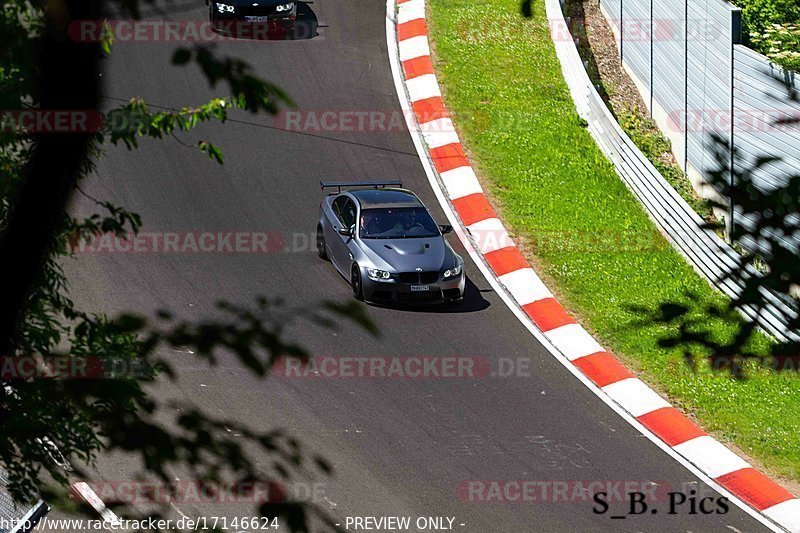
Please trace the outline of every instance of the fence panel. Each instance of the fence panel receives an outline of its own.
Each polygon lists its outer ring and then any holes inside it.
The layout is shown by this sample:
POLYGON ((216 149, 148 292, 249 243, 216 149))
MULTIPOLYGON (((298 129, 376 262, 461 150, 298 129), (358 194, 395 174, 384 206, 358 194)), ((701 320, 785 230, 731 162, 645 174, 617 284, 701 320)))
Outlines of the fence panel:
POLYGON ((622 8, 622 0, 600 0, 600 5, 605 14, 608 21, 611 25, 615 33, 618 33, 619 27, 619 21, 621 20, 622 8))
POLYGON ((674 154, 682 166, 685 159, 686 141, 682 125, 686 107, 686 87, 685 83, 686 53, 686 6, 685 1, 676 2, 672 0, 653 0, 654 35, 652 56, 653 60, 652 74, 653 100, 652 116, 672 142, 674 154))
POLYGON ((740 167, 753 162, 753 158, 766 155, 780 157, 782 161, 769 165, 754 174, 758 187, 768 190, 785 185, 790 176, 800 173, 800 124, 784 125, 775 123, 789 118, 800 119, 800 82, 795 81, 794 76, 765 62, 761 56, 742 46, 736 46, 734 51, 735 67, 734 89, 735 99, 734 144, 746 160, 739 163, 740 167))
MULTIPOLYGON (((734 163, 735 170, 740 171, 748 167, 760 157, 773 156, 781 159, 764 165, 754 175, 756 185, 767 191, 785 185, 789 178, 800 173, 800 125, 776 125, 775 121, 790 118, 800 119, 800 80, 773 65, 767 58, 741 45, 741 11, 725 0, 601 0, 601 5, 616 35, 622 61, 650 108, 652 116, 663 133, 671 140, 673 153, 701 196, 719 198, 704 182, 709 173, 719 169, 713 138, 717 137, 734 146, 741 159, 734 163)), ((732 157, 727 155, 725 163, 729 169, 732 157)), ((752 248, 753 243, 741 243, 752 248)))
POLYGON ((630 74, 636 83, 639 90, 648 106, 650 105, 651 83, 651 28, 652 24, 651 11, 651 0, 623 0, 623 37, 625 41, 624 60, 630 74))
POLYGON ((723 0, 701 0, 688 3, 689 15, 687 42, 688 59, 687 94, 687 108, 683 125, 686 131, 687 145, 688 172, 696 183, 718 166, 708 142, 713 134, 729 141, 732 133, 732 89, 730 81, 733 67, 732 48, 734 29, 734 17, 738 17, 738 10, 723 0))

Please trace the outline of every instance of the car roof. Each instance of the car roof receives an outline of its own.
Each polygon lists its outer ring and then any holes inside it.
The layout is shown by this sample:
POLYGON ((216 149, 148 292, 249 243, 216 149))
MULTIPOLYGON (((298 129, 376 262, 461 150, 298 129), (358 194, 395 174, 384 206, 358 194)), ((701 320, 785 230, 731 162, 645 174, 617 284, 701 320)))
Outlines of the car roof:
POLYGON ((359 202, 362 208, 389 207, 399 208, 400 207, 422 207, 422 204, 415 194, 405 189, 387 188, 385 189, 368 189, 349 191, 359 202))

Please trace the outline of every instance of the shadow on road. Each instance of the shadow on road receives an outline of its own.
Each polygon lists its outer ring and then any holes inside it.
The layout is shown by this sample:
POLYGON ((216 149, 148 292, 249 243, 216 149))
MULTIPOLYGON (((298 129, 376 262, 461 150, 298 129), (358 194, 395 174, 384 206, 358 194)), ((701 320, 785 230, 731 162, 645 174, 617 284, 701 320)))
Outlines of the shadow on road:
POLYGON ((483 298, 482 293, 486 291, 480 289, 467 277, 465 285, 464 297, 462 303, 450 303, 437 305, 419 306, 401 306, 393 305, 392 308, 402 311, 421 313, 467 313, 481 311, 487 308, 491 305, 487 300, 483 298))

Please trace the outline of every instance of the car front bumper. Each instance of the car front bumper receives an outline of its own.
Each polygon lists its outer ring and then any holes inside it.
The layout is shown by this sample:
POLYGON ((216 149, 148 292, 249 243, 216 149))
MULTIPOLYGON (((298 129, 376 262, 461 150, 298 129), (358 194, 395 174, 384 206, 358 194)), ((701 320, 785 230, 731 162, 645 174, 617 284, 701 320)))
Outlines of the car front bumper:
POLYGON ((465 273, 463 272, 457 277, 445 280, 440 275, 437 281, 427 284, 428 289, 423 291, 412 290, 412 287, 419 287, 418 284, 403 283, 396 280, 378 281, 369 278, 365 269, 362 268, 362 287, 364 300, 371 303, 392 305, 428 305, 459 301, 463 299, 465 287, 465 273))
POLYGON ((213 27, 216 31, 227 34, 240 34, 244 32, 251 32, 255 29, 273 29, 292 26, 296 23, 297 15, 297 4, 289 11, 278 12, 271 7, 243 9, 239 12, 229 13, 220 13, 214 9, 214 2, 212 2, 212 8, 210 12, 210 19, 213 27))

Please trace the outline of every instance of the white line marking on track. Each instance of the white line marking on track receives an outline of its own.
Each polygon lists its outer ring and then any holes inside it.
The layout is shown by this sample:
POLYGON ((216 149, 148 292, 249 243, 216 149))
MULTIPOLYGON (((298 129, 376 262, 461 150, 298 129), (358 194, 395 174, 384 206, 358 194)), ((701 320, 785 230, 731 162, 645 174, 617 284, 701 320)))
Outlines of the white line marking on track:
POLYGON ((784 525, 789 531, 796 532, 800 532, 800 499, 795 498, 773 506, 763 510, 762 512, 774 520, 784 525))
MULTIPOLYGON (((467 227, 477 247, 481 254, 486 254, 504 248, 515 245, 502 223, 498 218, 495 217, 479 221, 467 227)), ((464 169, 469 167, 460 167, 464 169)))
POLYGON ((532 268, 523 268, 498 277, 499 281, 506 287, 520 305, 525 305, 546 298, 552 297, 551 293, 540 279, 535 273, 532 268))
POLYGON ((670 404, 640 380, 636 378, 628 378, 605 386, 602 390, 633 416, 637 417, 661 408, 670 406, 670 404))
POLYGON ((564 325, 544 333, 558 349, 571 361, 597 352, 604 351, 602 347, 581 325, 573 323, 564 325))
POLYGON ((79 494, 94 510, 100 514, 104 521, 114 524, 119 524, 120 520, 104 503, 88 484, 84 482, 76 482, 72 484, 73 490, 79 494))
POLYGON ((399 45, 400 55, 400 60, 405 61, 419 57, 428 56, 430 55, 430 51, 428 42, 426 36, 417 36, 401 41, 399 45))
POLYGON ((674 446, 675 450, 699 467, 711 477, 716 478, 750 466, 747 462, 712 437, 708 436, 700 436, 683 443, 674 446))
MULTIPOLYGON (((482 189, 472 168, 470 167, 459 167, 444 172, 440 174, 451 199, 456 199, 477 193, 482 193, 482 189)), ((502 227, 502 223, 500 223, 501 231, 505 233, 505 228, 502 227)))
MULTIPOLYGON (((421 130, 427 145, 432 149, 451 144, 460 142, 457 133, 456 133, 451 119, 445 118, 430 121, 421 126, 421 130)), ((461 168, 470 168, 468 167, 458 167, 461 168)))
POLYGON ((409 79, 406 83, 410 100, 414 102, 434 97, 441 96, 438 82, 433 74, 428 74, 409 79))
POLYGON ((425 18, 425 4, 424 0, 411 0, 399 5, 397 23, 400 24, 413 20, 425 18))

